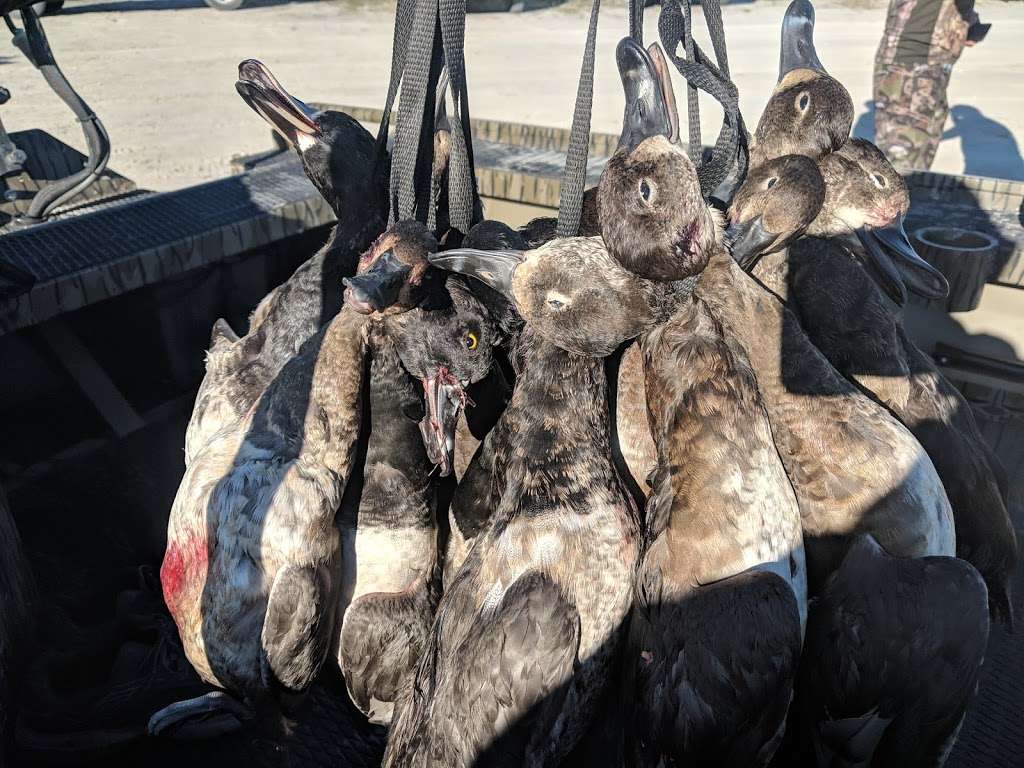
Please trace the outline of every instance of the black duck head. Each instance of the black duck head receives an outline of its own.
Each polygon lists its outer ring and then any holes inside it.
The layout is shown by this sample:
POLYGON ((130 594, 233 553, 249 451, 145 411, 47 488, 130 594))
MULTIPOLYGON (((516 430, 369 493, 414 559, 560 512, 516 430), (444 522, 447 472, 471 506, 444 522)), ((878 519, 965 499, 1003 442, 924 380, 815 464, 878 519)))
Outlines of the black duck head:
POLYGON ((751 171, 733 199, 729 212, 730 223, 726 234, 731 243, 732 256, 744 270, 752 270, 760 256, 780 250, 802 234, 819 213, 825 197, 825 184, 817 164, 809 158, 801 155, 788 155, 765 162, 751 171))
POLYGON ((864 139, 852 139, 837 152, 822 158, 819 164, 827 188, 820 215, 807 227, 807 234, 822 237, 837 237, 851 240, 852 250, 878 284, 898 307, 905 303, 907 289, 927 298, 941 298, 948 295, 949 286, 943 274, 923 260, 914 250, 905 233, 903 221, 909 206, 909 194, 905 181, 876 146, 864 139))
POLYGON ((622 343, 641 334, 658 317, 660 293, 656 285, 626 270, 612 258, 600 237, 555 239, 537 249, 526 251, 512 250, 488 251, 469 249, 455 249, 432 255, 429 260, 436 266, 476 278, 508 298, 525 321, 539 335, 552 344, 570 353, 591 357, 606 357, 622 343))
POLYGON ((794 0, 787 9, 782 26, 779 79, 775 89, 765 108, 755 131, 750 158, 751 166, 788 154, 802 154, 815 159, 840 147, 849 136, 854 116, 853 101, 844 86, 826 72, 819 59, 813 42, 814 10, 809 0, 794 0))
POLYGON ((646 51, 628 37, 619 43, 617 60, 626 100, 625 114, 618 147, 603 171, 598 188, 598 211, 601 232, 610 253, 624 268, 646 279, 664 281, 679 280, 701 271, 706 265, 718 234, 715 219, 702 195, 696 169, 679 143, 678 119, 668 68, 660 47, 656 42, 646 51))
POLYGON ((361 257, 355 276, 342 279, 345 287, 345 304, 365 315, 375 312, 400 313, 416 307, 429 300, 443 281, 443 276, 428 267, 427 255, 438 248, 434 235, 419 221, 409 220, 396 223, 379 237, 361 257))
POLYGON ((493 350, 501 335, 488 310, 457 276, 449 276, 442 292, 449 300, 447 306, 437 300, 433 309, 418 307, 406 312, 387 316, 385 321, 395 342, 403 367, 423 384, 426 409, 426 415, 420 423, 420 429, 429 459, 439 466, 441 475, 446 476, 452 471, 455 434, 459 416, 467 402, 466 387, 484 378, 493 363, 493 350))
POLYGON ((288 93, 269 69, 258 60, 250 59, 239 64, 236 89, 241 97, 299 155, 306 174, 339 217, 359 217, 368 204, 379 209, 386 204, 386 186, 382 181, 384 174, 376 173, 374 139, 360 123, 345 113, 334 111, 317 111, 288 93))

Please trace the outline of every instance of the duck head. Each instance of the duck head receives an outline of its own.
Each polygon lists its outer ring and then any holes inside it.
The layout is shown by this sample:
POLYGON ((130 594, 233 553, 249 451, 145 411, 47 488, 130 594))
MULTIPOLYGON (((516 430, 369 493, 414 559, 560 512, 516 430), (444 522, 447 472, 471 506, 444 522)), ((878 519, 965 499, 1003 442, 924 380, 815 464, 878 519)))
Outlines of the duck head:
POLYGON ((448 299, 447 305, 436 305, 431 310, 419 307, 406 312, 387 316, 385 321, 392 333, 403 367, 414 377, 421 381, 424 391, 426 413, 419 426, 429 459, 439 467, 442 477, 451 473, 453 465, 455 434, 459 416, 467 402, 466 387, 484 378, 493 363, 493 348, 500 340, 500 333, 486 308, 457 276, 449 276, 442 292, 448 299))
POLYGON ((787 9, 782 26, 779 80, 756 128, 749 161, 753 167, 772 158, 788 154, 803 154, 815 159, 840 147, 849 136, 853 121, 854 111, 852 99, 843 85, 827 73, 818 58, 813 40, 814 9, 809 0, 794 0, 787 9))
POLYGON ((570 353, 591 357, 606 357, 625 341, 640 335, 658 317, 658 286, 626 270, 611 256, 600 237, 559 238, 530 251, 509 250, 489 251, 461 248, 430 255, 432 265, 476 278, 506 297, 535 332, 552 344, 570 353))
POLYGON ((713 246, 720 234, 714 215, 702 195, 696 169, 679 143, 678 117, 668 67, 659 45, 655 43, 646 51, 629 37, 618 44, 616 59, 625 94, 626 104, 622 131, 617 149, 606 165, 598 185, 597 201, 601 232, 610 253, 626 269, 646 279, 664 281, 679 280, 699 272, 706 266, 713 246))
POLYGON ((950 287, 942 274, 916 254, 905 233, 903 221, 909 206, 909 193, 904 180, 875 145, 862 139, 853 138, 836 152, 823 158, 819 164, 826 186, 825 198, 819 216, 807 227, 807 234, 822 237, 834 237, 848 240, 852 251, 891 300, 899 306, 905 303, 907 290, 930 299, 946 297, 950 287))
POLYGON ((819 213, 825 197, 825 184, 816 162, 802 155, 786 155, 766 162, 751 170, 734 198, 729 211, 730 223, 726 234, 731 243, 731 254, 743 269, 748 271, 754 267, 761 256, 780 250, 802 234, 819 213))
POLYGON ((306 174, 340 218, 343 209, 342 192, 349 179, 372 165, 373 138, 355 119, 344 113, 330 110, 319 112, 288 93, 269 69, 258 60, 250 59, 239 63, 236 89, 242 98, 299 156, 306 174))
POLYGON ((344 303, 362 314, 381 312, 395 314, 407 311, 422 304, 429 299, 443 280, 443 276, 428 267, 427 255, 438 248, 434 235, 419 221, 409 220, 396 223, 379 237, 361 257, 354 277, 343 278, 345 289, 344 303))

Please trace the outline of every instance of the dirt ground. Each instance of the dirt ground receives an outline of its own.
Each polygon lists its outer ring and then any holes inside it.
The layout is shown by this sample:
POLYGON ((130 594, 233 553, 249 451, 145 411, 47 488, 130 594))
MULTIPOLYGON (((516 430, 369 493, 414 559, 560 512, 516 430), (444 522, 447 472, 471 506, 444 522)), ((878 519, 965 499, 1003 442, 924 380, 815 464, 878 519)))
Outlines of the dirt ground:
MULTIPOLYGON (((233 88, 237 63, 248 56, 262 59, 299 98, 372 106, 382 105, 390 64, 393 4, 358 5, 346 0, 287 2, 250 0, 247 7, 235 12, 215 12, 196 0, 116 0, 101 2, 68 1, 64 12, 45 20, 52 47, 63 70, 104 121, 113 141, 112 168, 151 189, 168 190, 226 175, 231 156, 269 147, 268 128, 240 101, 233 88)), ((586 26, 586 10, 575 0, 575 5, 514 14, 474 14, 467 21, 467 61, 473 115, 560 127, 570 123, 586 26)), ((1024 91, 1019 82, 1024 60, 1024 2, 978 2, 982 20, 994 23, 987 40, 966 52, 954 72, 949 98, 954 110, 934 169, 1024 179, 1018 137, 1024 140, 1024 91)), ((818 3, 817 40, 822 62, 849 87, 858 108, 857 132, 871 134, 870 97, 872 61, 885 19, 883 2, 818 3)), ((776 77, 779 27, 784 1, 758 2, 725 6, 724 13, 731 63, 748 123, 753 125, 776 77)), ((0 47, 0 81, 13 95, 0 112, 8 130, 42 127, 81 149, 82 137, 68 111, 13 46, 0 47)), ((621 91, 614 65, 614 46, 627 29, 623 2, 607 2, 600 21, 593 128, 616 131, 621 121, 621 91)), ((705 142, 716 136, 721 115, 708 103, 702 114, 705 142)), ((656 32, 655 9, 648 9, 648 37, 656 32)))

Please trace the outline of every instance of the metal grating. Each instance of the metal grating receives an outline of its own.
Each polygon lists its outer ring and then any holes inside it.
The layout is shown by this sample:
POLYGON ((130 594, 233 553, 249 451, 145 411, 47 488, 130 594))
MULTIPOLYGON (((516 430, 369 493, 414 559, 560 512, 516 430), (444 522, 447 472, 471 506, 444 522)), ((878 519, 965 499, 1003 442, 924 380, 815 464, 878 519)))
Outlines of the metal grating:
POLYGON ((243 174, 169 193, 130 198, 100 205, 33 228, 0 236, 0 275, 4 266, 34 277, 36 283, 29 289, 0 300, 0 333, 23 327, 154 282, 158 282, 333 221, 333 213, 296 163, 282 163, 243 174))

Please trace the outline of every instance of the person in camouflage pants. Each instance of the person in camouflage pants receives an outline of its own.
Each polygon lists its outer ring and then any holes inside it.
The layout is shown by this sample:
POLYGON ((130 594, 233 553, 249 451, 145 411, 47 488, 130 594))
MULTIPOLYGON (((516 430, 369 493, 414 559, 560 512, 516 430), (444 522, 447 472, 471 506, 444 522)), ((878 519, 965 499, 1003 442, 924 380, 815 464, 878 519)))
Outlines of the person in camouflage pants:
POLYGON ((946 92, 952 69, 968 40, 968 28, 978 20, 971 0, 890 0, 884 34, 876 55, 874 72, 875 142, 899 170, 925 170, 930 167, 939 144, 949 109, 946 92))

